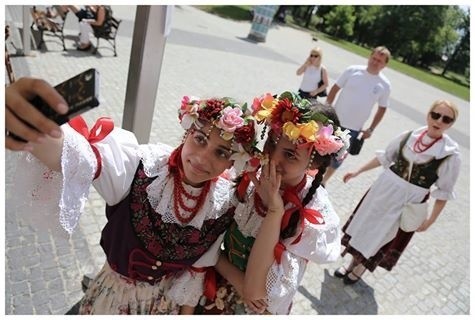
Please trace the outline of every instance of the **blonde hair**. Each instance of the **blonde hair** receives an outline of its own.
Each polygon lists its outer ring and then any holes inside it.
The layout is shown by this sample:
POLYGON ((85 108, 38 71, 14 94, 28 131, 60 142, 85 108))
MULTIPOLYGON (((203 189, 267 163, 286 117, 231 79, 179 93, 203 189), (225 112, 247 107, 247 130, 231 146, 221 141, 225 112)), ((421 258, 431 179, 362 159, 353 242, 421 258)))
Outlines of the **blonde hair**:
POLYGON ((373 53, 378 53, 383 54, 386 58, 386 63, 388 63, 391 57, 391 53, 389 49, 387 47, 383 46, 378 46, 373 49, 371 55, 375 54, 373 53))
POLYGON ((433 111, 434 109, 440 105, 444 105, 451 109, 454 115, 454 122, 457 118, 459 113, 458 107, 452 102, 448 100, 442 99, 438 99, 432 104, 430 108, 429 113, 433 111))
POLYGON ((317 60, 316 65, 318 67, 320 67, 322 62, 323 57, 322 53, 322 49, 320 47, 317 47, 313 48, 310 52, 310 54, 314 53, 319 55, 320 57, 321 58, 317 60))

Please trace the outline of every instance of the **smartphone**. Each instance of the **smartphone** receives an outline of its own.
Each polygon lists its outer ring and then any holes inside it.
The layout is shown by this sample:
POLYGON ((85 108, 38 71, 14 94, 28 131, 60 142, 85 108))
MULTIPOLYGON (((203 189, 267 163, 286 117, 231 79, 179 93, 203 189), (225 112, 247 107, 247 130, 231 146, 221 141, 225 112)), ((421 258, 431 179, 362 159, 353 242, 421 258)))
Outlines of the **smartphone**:
POLYGON ((67 122, 72 118, 89 110, 99 105, 99 74, 97 70, 93 68, 91 68, 59 84, 55 88, 63 97, 66 101, 69 107, 69 111, 65 114, 62 115, 57 113, 52 109, 38 96, 30 102, 37 108, 37 109, 50 119, 61 125, 67 122))
MULTIPOLYGON (((43 100, 38 96, 33 99, 30 103, 34 106, 47 117, 55 122, 59 125, 61 125, 67 122, 71 119, 99 105, 99 73, 96 69, 91 68, 55 86, 55 88, 63 97, 69 107, 67 114, 59 114, 54 110, 43 100)), ((11 133, 8 135, 15 139, 23 142, 27 142, 25 140, 11 133)), ((29 123, 28 126, 33 127, 29 123)))

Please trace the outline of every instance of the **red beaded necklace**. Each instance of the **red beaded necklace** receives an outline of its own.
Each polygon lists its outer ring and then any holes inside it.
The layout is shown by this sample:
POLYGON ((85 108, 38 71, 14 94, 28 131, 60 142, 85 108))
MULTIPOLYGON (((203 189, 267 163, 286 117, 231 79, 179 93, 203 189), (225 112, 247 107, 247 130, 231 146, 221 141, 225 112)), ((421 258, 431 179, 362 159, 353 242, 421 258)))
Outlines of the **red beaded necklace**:
MULTIPOLYGON (((263 205, 262 200, 256 191, 254 194, 254 204, 255 210, 258 215, 262 217, 265 217, 267 212, 267 208, 263 205)), ((306 181, 306 176, 304 176, 302 180, 294 187, 290 187, 285 190, 291 190, 297 194, 302 190, 305 185, 306 181)), ((284 200, 284 205, 286 202, 284 198, 284 200)))
POLYGON ((425 152, 427 150, 431 147, 442 138, 442 136, 435 139, 429 143, 427 144, 423 143, 423 139, 424 135, 426 135, 428 130, 424 130, 419 136, 416 140, 414 144, 414 152, 419 153, 425 152))
POLYGON ((211 181, 206 181, 199 195, 195 196, 186 191, 183 185, 183 178, 184 174, 181 159, 181 155, 182 145, 172 152, 168 161, 169 168, 169 172, 173 177, 174 180, 173 193, 174 212, 175 216, 181 223, 186 224, 193 220, 203 205, 210 189, 211 181), (185 204, 184 198, 195 201, 195 206, 190 207, 185 204), (184 215, 182 212, 189 213, 184 215))
POLYGON ((176 217, 181 223, 186 224, 193 220, 196 215, 203 205, 206 198, 210 189, 211 182, 207 181, 199 194, 195 196, 186 191, 184 187, 182 182, 181 175, 177 173, 173 173, 174 183, 174 213, 176 217), (184 197, 188 200, 194 200, 196 204, 192 207, 190 207, 185 204, 184 197), (183 211, 190 214, 184 215, 182 214, 183 211))

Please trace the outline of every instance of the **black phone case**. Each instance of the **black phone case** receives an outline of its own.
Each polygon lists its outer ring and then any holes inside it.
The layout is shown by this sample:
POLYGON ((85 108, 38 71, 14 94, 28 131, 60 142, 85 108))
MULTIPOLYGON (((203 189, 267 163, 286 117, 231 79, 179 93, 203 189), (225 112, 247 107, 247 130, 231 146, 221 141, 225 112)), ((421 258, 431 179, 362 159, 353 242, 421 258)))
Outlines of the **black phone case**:
MULTIPOLYGON (((59 126, 67 122, 72 118, 89 110, 98 106, 99 104, 99 74, 97 70, 93 68, 91 68, 55 86, 55 88, 63 97, 66 101, 69 108, 67 114, 60 115, 54 110, 43 100, 38 96, 33 99, 30 103, 34 106, 47 117, 56 122, 59 126)), ((15 139, 23 142, 27 142, 25 140, 11 133, 8 135, 15 139)))
POLYGON ((61 115, 52 109, 38 96, 31 102, 34 106, 46 116, 60 125, 64 124, 72 118, 99 105, 99 74, 96 69, 91 68, 80 74, 56 86, 55 88, 63 97, 66 101, 69 107, 69 110, 67 114, 61 115))

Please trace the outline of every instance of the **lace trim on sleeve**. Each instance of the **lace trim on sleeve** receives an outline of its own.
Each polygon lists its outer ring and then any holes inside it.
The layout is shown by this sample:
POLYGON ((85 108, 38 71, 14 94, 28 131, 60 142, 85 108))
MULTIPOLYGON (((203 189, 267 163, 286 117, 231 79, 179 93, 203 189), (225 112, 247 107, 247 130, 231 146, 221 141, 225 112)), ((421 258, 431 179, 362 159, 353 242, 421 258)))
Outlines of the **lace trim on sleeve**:
POLYGON ((12 190, 11 202, 6 205, 11 206, 20 225, 27 226, 36 231, 45 231, 52 232, 56 235, 64 237, 65 233, 58 223, 59 207, 59 203, 61 194, 62 174, 51 170, 31 154, 26 152, 21 152, 13 157, 18 157, 16 161, 15 180, 12 190))
POLYGON ((266 281, 266 287, 268 308, 266 309, 273 314, 289 314, 292 301, 296 293, 298 287, 303 277, 307 263, 305 259, 295 256, 288 252, 283 253, 281 265, 274 262, 269 270, 266 281))
POLYGON ((63 181, 63 185, 61 197, 59 205, 60 209, 59 218, 61 226, 69 233, 71 234, 76 226, 82 213, 89 194, 89 190, 93 180, 97 165, 97 160, 89 144, 82 136, 75 134, 69 134, 65 136, 61 161, 62 165, 63 181))
POLYGON ((87 141, 81 136, 72 132, 70 127, 64 126, 64 141, 61 159, 62 173, 53 171, 47 167, 32 155, 28 153, 20 153, 17 164, 16 173, 16 181, 14 187, 13 204, 22 223, 29 225, 36 230, 48 230, 58 236, 64 236, 64 229, 70 235, 76 226, 88 196, 89 190, 96 167, 96 159, 87 141))

